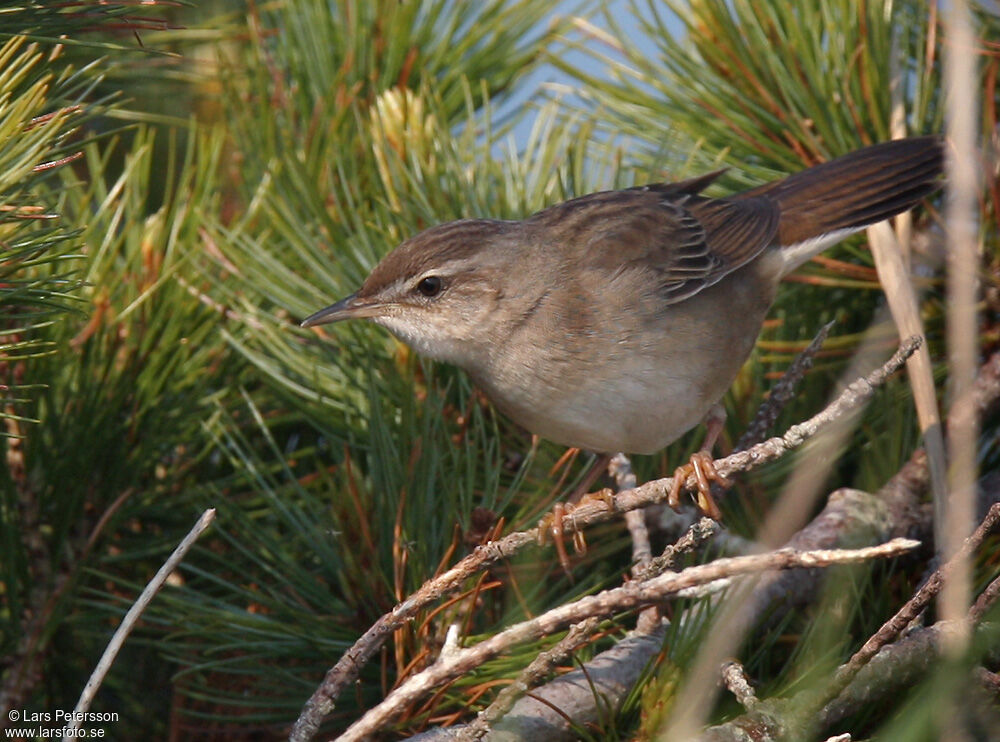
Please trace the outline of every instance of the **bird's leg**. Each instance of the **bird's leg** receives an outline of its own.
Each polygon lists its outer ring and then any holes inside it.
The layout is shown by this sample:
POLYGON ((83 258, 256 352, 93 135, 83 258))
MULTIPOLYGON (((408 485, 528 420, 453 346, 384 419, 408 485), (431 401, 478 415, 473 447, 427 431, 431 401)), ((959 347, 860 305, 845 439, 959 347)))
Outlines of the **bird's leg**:
POLYGON ((711 452, 723 429, 726 417, 725 411, 721 404, 714 404, 705 417, 706 435, 702 447, 692 455, 688 463, 677 468, 674 473, 672 487, 667 502, 675 511, 680 509, 680 493, 686 479, 693 474, 697 482, 697 491, 696 504, 703 513, 714 520, 721 519, 721 512, 711 496, 711 482, 715 482, 724 487, 730 487, 732 482, 716 472, 711 452))
POLYGON ((601 474, 605 472, 611 460, 612 456, 608 454, 601 454, 596 456, 590 467, 585 473, 581 481, 574 489, 566 501, 570 504, 576 505, 592 496, 597 496, 598 493, 592 493, 588 494, 591 487, 601 474))
MULTIPOLYGON (((561 565, 568 574, 570 565, 563 538, 564 532, 564 521, 581 502, 594 498, 606 499, 605 491, 587 494, 590 488, 607 467, 611 459, 611 455, 601 454, 596 457, 565 503, 559 502, 554 505, 552 511, 539 521, 539 541, 543 543, 551 536, 561 565)), ((573 542, 575 551, 582 554, 586 552, 586 541, 581 531, 573 531, 573 542)))

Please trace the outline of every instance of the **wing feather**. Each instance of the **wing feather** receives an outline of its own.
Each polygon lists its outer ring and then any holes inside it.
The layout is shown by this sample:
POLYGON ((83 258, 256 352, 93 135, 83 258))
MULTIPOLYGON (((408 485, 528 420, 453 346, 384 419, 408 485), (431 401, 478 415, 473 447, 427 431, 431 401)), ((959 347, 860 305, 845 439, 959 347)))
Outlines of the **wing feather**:
POLYGON ((659 184, 618 191, 595 193, 554 206, 531 217, 526 223, 544 226, 547 234, 570 246, 568 257, 579 267, 607 271, 612 275, 629 270, 651 271, 658 275, 661 298, 668 303, 676 303, 694 295, 755 258, 766 248, 776 242, 780 212, 774 201, 766 196, 736 199, 711 199, 697 193, 720 174, 711 174, 673 184, 659 184))

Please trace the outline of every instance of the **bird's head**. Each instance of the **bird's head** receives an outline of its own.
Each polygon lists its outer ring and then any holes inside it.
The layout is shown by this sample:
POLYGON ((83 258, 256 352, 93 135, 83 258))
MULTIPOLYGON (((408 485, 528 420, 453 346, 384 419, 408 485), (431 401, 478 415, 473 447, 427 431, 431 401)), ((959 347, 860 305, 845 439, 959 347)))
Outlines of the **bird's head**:
POLYGON ((509 282, 516 243, 512 236, 521 224, 517 222, 466 219, 433 227, 407 240, 381 260, 356 292, 306 318, 301 326, 309 327, 350 319, 368 319, 383 326, 420 353, 468 368, 481 356, 479 349, 488 339, 509 282))

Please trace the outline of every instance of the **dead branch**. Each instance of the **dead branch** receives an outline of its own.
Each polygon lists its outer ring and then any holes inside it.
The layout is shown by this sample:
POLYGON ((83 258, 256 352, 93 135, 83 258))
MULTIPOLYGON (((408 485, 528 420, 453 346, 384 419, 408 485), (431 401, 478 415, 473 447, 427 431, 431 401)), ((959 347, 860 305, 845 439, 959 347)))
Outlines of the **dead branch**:
MULTIPOLYGON (((313 737, 323 719, 333 708, 338 695, 358 677, 360 670, 394 631, 408 622, 426 605, 459 588, 466 579, 487 567, 509 557, 527 545, 537 543, 539 534, 536 527, 478 547, 449 570, 424 584, 421 588, 378 620, 328 672, 324 680, 305 705, 291 732, 290 742, 306 742, 313 737)), ((782 436, 772 438, 748 449, 716 461, 715 468, 723 476, 750 470, 780 457, 805 443, 827 425, 864 404, 891 375, 896 372, 921 343, 918 337, 905 340, 896 352, 881 368, 847 386, 829 406, 808 420, 792 427, 782 436)), ((568 534, 628 511, 664 501, 672 486, 672 478, 665 478, 619 493, 610 499, 611 508, 603 502, 585 502, 568 517, 563 525, 568 534)), ((692 475, 685 484, 694 487, 695 481, 692 475)))
POLYGON ((895 539, 882 545, 854 550, 818 550, 806 552, 784 549, 763 554, 719 559, 708 564, 694 566, 677 573, 667 573, 643 582, 633 582, 553 609, 535 618, 521 622, 469 648, 456 651, 440 657, 435 664, 404 682, 356 722, 338 739, 342 742, 362 740, 379 731, 407 706, 435 688, 477 667, 520 643, 536 640, 572 623, 594 616, 606 616, 662 601, 683 589, 707 584, 720 579, 778 569, 805 567, 809 568, 866 561, 872 559, 898 556, 917 547, 919 542, 906 539, 895 539))
MULTIPOLYGON (((812 708, 810 700, 798 697, 762 700, 752 711, 722 724, 705 729, 698 738, 699 742, 745 742, 748 738, 760 742, 776 742, 787 739, 810 738, 809 730, 827 729, 860 710, 882 699, 891 698, 920 681, 941 656, 942 641, 952 627, 943 621, 929 627, 915 629, 894 644, 885 647, 856 674, 838 698, 824 706, 818 714, 805 712, 803 708, 812 708)), ((1000 659, 994 650, 991 662, 1000 659)))
POLYGON ((851 678, 886 645, 895 639, 924 609, 952 575, 958 563, 969 558, 980 546, 985 538, 996 526, 1000 519, 1000 504, 996 504, 990 510, 987 516, 971 536, 967 538, 961 548, 948 563, 936 570, 897 613, 890 619, 837 671, 829 695, 834 698, 849 682, 851 678))
POLYGON ((113 635, 93 672, 86 684, 69 722, 65 728, 64 739, 69 740, 75 738, 73 732, 79 729, 87 710, 125 641, 146 608, 169 577, 179 565, 184 557, 200 536, 214 520, 216 511, 212 508, 205 511, 152 578, 126 614, 118 628, 113 635))
POLYGON ((813 364, 815 356, 825 341, 834 322, 832 321, 823 326, 807 347, 795 358, 775 385, 734 447, 734 451, 742 451, 763 440, 769 430, 771 430, 782 410, 794 396, 794 392, 813 364))
POLYGON ((587 641, 600 625, 597 617, 591 617, 580 623, 572 625, 564 638, 559 641, 554 647, 539 654, 522 672, 516 681, 502 690, 488 707, 478 714, 477 719, 459 732, 455 738, 460 742, 472 742, 483 738, 493 726, 508 714, 520 698, 552 672, 556 666, 587 641))
POLYGON ((734 696, 741 706, 750 711, 757 705, 759 701, 742 664, 734 659, 724 663, 721 669, 721 677, 724 685, 734 696))

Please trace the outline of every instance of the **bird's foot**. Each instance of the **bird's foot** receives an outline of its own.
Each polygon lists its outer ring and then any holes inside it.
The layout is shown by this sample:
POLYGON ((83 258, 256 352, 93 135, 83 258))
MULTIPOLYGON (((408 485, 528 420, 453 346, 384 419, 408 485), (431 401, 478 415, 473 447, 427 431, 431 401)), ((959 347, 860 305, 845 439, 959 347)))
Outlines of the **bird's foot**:
MULTIPOLYGON (((584 505, 596 501, 601 501, 609 509, 613 507, 613 492, 606 488, 597 492, 585 494, 576 504, 559 502, 554 505, 552 511, 540 520, 538 526, 538 541, 540 545, 547 544, 550 537, 555 547, 560 564, 566 573, 569 574, 570 562, 565 545, 565 532, 564 523, 567 517, 573 518, 573 512, 584 505)), ((574 550, 577 554, 586 554, 587 546, 583 532, 574 528, 572 534, 572 539, 574 550)))
POLYGON ((721 519, 721 512, 711 495, 711 483, 714 482, 723 487, 730 487, 732 482, 718 473, 714 466, 713 459, 708 451, 703 450, 693 453, 688 463, 677 468, 674 473, 672 487, 667 502, 675 511, 680 509, 680 494, 685 482, 689 476, 694 475, 697 485, 697 494, 695 501, 699 510, 709 517, 717 521, 721 519))

